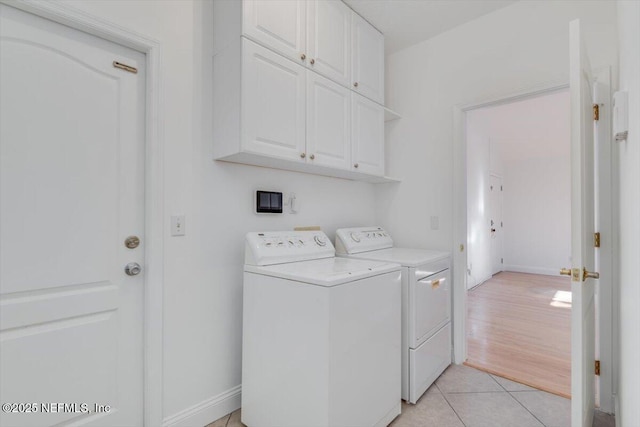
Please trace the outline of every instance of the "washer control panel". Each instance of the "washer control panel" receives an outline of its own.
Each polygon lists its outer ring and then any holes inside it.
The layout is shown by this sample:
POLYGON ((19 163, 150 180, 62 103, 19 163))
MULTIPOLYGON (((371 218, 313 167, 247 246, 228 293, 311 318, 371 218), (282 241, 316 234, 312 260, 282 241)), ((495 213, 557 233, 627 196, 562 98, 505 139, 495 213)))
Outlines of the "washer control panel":
POLYGON ((280 232, 251 232, 246 235, 245 256, 245 264, 256 265, 268 265, 331 257, 335 256, 335 249, 324 232, 320 231, 284 231, 280 232))
POLYGON ((385 230, 380 227, 359 227, 355 228, 348 228, 336 230, 336 251, 340 254, 351 254, 374 250, 389 248, 393 247, 393 241, 390 235, 385 230))

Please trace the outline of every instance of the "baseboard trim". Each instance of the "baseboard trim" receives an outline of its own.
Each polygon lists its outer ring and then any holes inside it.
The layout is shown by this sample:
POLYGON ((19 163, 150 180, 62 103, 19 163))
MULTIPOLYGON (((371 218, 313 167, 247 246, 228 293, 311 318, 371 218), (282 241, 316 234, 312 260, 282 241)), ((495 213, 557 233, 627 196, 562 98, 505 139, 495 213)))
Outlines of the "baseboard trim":
POLYGON ((515 272, 535 274, 555 276, 559 276, 559 269, 548 268, 540 267, 535 267, 516 265, 505 265, 503 271, 515 272))
POLYGON ((163 420, 163 427, 183 427, 204 426, 240 408, 241 404, 241 384, 216 396, 212 397, 168 417, 163 420))

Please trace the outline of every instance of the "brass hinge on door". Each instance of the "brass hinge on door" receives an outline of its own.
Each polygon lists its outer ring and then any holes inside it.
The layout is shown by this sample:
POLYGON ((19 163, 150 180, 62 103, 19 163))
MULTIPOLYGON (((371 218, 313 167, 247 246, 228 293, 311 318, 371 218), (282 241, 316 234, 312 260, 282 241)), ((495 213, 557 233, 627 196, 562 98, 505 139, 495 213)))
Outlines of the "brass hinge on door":
POLYGON ((116 68, 118 68, 134 74, 137 74, 138 72, 137 68, 121 63, 117 61, 113 61, 113 66, 116 68))
POLYGON ((599 119, 599 105, 597 104, 593 104, 593 119, 594 121, 598 121, 599 119))
POLYGON ((600 246, 600 232, 596 232, 595 234, 594 232, 594 247, 599 248, 600 246))
POLYGON ((596 376, 600 376, 600 362, 599 360, 595 360, 595 374, 596 376))

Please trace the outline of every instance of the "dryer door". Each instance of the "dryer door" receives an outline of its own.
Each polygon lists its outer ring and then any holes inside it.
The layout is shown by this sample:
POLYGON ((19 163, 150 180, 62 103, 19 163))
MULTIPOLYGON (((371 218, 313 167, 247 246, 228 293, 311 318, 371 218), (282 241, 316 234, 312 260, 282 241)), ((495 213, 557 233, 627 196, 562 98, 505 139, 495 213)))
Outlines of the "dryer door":
POLYGON ((411 308, 410 323, 410 348, 416 348, 423 342, 431 336, 450 319, 451 304, 450 297, 450 270, 448 269, 419 280, 413 279, 410 285, 410 304, 411 308))

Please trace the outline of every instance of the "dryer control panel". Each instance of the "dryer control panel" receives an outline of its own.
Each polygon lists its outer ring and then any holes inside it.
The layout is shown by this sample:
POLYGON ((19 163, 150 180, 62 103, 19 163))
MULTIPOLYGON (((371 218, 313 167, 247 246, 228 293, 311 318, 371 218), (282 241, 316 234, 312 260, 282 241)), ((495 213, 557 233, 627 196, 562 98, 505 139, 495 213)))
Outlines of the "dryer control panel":
POLYGON ((336 252, 339 254, 354 254, 369 251, 389 248, 393 247, 393 241, 390 235, 382 227, 366 227, 346 228, 337 230, 336 235, 336 252))
POLYGON ((323 231, 283 231, 279 232, 251 232, 246 235, 245 256, 245 264, 262 266, 276 264, 326 258, 335 256, 335 250, 329 239, 323 231))

